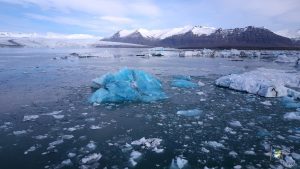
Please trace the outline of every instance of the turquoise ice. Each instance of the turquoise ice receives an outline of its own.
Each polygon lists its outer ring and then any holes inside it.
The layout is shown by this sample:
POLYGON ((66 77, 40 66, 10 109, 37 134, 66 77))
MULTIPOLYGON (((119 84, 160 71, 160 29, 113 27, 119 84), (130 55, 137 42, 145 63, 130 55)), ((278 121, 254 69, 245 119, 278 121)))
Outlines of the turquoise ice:
POLYGON ((171 86, 181 88, 195 88, 199 86, 195 83, 190 80, 192 80, 190 76, 177 75, 172 77, 175 79, 172 80, 171 85, 171 86))
POLYGON ((125 68, 114 74, 110 73, 106 74, 99 78, 94 79, 92 87, 98 89, 92 95, 89 100, 89 101, 93 103, 116 102, 132 101, 133 102, 150 102, 158 100, 166 99, 167 97, 163 91, 161 82, 156 78, 150 74, 145 72, 141 70, 136 70, 125 68))

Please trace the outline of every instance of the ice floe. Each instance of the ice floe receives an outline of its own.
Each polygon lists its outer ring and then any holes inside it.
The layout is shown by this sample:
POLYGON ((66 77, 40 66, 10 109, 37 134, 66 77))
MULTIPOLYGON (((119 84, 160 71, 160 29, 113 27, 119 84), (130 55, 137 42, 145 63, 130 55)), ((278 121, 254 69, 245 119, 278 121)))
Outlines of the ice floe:
POLYGON ((203 111, 201 110, 196 109, 193 109, 189 110, 183 110, 177 111, 177 115, 185 116, 189 117, 194 116, 200 116, 201 115, 203 111))
POLYGON ((171 163, 170 169, 182 169, 187 166, 188 162, 188 160, 187 160, 183 157, 178 156, 174 158, 171 163))
POLYGON ((138 140, 132 141, 131 144, 132 145, 146 147, 144 148, 149 149, 157 153, 159 153, 163 152, 163 149, 160 148, 160 145, 162 141, 162 139, 156 138, 149 138, 147 139, 144 137, 138 140))
POLYGON ((99 78, 93 80, 93 86, 99 89, 91 95, 89 100, 93 103, 113 102, 136 101, 149 102, 163 99, 167 98, 166 94, 163 91, 161 82, 156 78, 150 74, 140 70, 135 70, 125 68, 114 74, 109 73, 99 78))
POLYGON ((210 147, 214 148, 215 149, 222 149, 226 147, 221 143, 214 141, 209 141, 204 143, 210 147))
POLYGON ((40 115, 27 115, 23 117, 23 121, 32 121, 40 117, 38 116, 40 115))
POLYGON ((300 120, 300 112, 291 112, 284 114, 284 119, 289 120, 300 120))
POLYGON ((18 131, 13 131, 13 134, 17 136, 20 135, 26 134, 28 132, 25 130, 22 130, 18 131))
POLYGON ((129 161, 132 166, 136 166, 137 165, 137 161, 142 155, 143 154, 138 151, 132 151, 130 155, 130 157, 129 161))
POLYGON ((295 98, 300 98, 300 93, 285 86, 296 87, 300 87, 300 75, 299 73, 284 71, 286 70, 280 70, 260 68, 259 69, 248 72, 241 74, 233 74, 222 77, 216 80, 216 85, 240 91, 242 91, 266 97, 274 97, 291 96, 295 98))
POLYGON ((232 121, 228 123, 233 127, 242 127, 242 124, 238 121, 232 121))
POLYGON ((84 164, 90 164, 98 161, 103 156, 99 153, 94 153, 89 155, 88 155, 81 159, 81 162, 84 164))

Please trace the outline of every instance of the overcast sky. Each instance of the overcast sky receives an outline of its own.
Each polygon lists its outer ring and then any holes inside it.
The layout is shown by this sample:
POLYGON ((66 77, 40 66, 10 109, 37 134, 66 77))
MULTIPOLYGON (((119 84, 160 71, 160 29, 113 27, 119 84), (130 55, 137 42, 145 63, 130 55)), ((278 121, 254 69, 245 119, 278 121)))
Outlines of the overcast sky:
POLYGON ((176 27, 181 27, 187 25, 200 25, 226 28, 243 27, 250 25, 269 28, 274 31, 286 29, 300 29, 300 0, 0 0, 0 31, 31 32, 43 33, 50 32, 69 34, 77 33, 92 34, 100 36, 109 36, 116 31, 122 29, 134 29, 138 28, 155 29, 162 29, 176 27))

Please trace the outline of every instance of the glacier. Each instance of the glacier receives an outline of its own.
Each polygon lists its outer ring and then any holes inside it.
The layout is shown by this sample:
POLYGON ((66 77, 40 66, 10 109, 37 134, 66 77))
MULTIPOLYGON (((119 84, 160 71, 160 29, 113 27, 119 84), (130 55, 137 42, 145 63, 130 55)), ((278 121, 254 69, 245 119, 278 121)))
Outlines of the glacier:
POLYGON ((259 95, 265 97, 278 97, 289 96, 299 100, 300 97, 300 92, 299 92, 288 87, 292 87, 299 88, 300 86, 300 74, 293 72, 289 72, 285 70, 277 70, 273 69, 257 68, 259 69, 248 72, 240 74, 233 74, 221 77, 215 81, 216 85, 219 86, 250 93, 259 95))
POLYGON ((99 78, 94 79, 93 82, 92 87, 97 89, 92 95, 89 100, 92 103, 117 102, 133 101, 134 102, 150 102, 158 100, 166 99, 167 97, 162 88, 162 85, 160 81, 152 75, 141 70, 136 70, 125 68, 114 74, 110 73, 106 74, 99 78))

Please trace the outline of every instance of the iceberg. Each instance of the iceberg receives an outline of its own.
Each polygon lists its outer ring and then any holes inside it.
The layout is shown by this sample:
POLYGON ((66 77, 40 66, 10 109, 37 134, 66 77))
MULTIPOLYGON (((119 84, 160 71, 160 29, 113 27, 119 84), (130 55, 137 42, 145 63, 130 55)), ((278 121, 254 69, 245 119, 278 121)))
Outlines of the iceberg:
POLYGON ((265 97, 278 97, 289 96, 295 98, 295 99, 300 98, 300 92, 294 90, 290 88, 286 87, 287 86, 299 88, 300 86, 300 74, 298 73, 290 72, 283 70, 267 69, 263 68, 259 68, 259 69, 248 72, 241 74, 233 74, 221 77, 215 81, 217 86, 225 87, 236 90, 250 93, 259 95, 265 97))
POLYGON ((117 102, 131 101, 136 102, 150 102, 158 100, 166 99, 167 97, 163 91, 161 82, 156 78, 150 74, 140 70, 135 70, 125 68, 114 74, 110 73, 106 74, 99 78, 94 79, 92 86, 93 88, 97 89, 92 95, 89 100, 92 103, 117 102))

